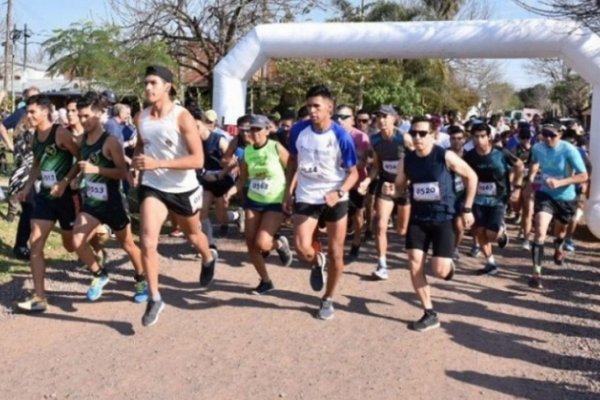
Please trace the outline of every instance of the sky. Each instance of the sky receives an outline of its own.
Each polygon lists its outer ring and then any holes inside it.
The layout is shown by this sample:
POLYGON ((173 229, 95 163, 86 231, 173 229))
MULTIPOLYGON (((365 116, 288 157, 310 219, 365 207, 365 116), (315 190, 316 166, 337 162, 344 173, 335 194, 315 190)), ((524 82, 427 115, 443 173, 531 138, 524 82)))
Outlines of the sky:
MULTIPOLYGON (((39 44, 52 35, 52 29, 67 28, 71 23, 84 20, 105 21, 110 20, 111 10, 108 0, 13 0, 13 19, 19 29, 23 29, 24 24, 28 24, 28 30, 32 32, 30 40, 30 56, 39 49, 39 44)), ((543 78, 532 74, 525 67, 527 60, 499 60, 500 68, 505 80, 518 89, 531 86, 543 81, 543 78)), ((538 16, 530 13, 518 6, 511 0, 488 0, 491 11, 490 19, 510 19, 541 18, 538 16)), ((325 17, 316 13, 313 19, 318 20, 325 17)), ((5 7, 3 4, 0 8, 4 14, 5 7)), ((17 51, 22 52, 22 44, 17 51)), ((360 1, 350 0, 355 4, 360 1)))

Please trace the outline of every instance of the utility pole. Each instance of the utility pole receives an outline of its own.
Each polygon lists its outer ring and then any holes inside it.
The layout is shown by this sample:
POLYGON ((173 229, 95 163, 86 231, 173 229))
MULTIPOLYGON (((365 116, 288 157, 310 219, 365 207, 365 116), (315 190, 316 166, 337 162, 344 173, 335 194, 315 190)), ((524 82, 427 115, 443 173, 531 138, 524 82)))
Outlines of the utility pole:
POLYGON ((24 40, 24 45, 23 52, 24 50, 23 61, 22 79, 25 83, 27 80, 27 69, 28 47, 28 39, 31 35, 29 31, 28 30, 27 24, 24 24, 23 36, 24 40))
POLYGON ((4 63, 3 84, 3 88, 6 92, 8 89, 9 61, 12 57, 12 44, 10 28, 12 24, 12 0, 7 0, 6 22, 5 26, 6 26, 5 40, 4 42, 5 46, 4 53, 4 63))

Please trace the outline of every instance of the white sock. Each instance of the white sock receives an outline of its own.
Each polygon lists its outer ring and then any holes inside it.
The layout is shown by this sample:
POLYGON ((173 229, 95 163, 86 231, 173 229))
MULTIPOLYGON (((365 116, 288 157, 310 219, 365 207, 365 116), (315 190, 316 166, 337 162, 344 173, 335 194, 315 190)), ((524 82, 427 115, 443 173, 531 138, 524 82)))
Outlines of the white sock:
POLYGON ((487 258, 487 262, 488 264, 492 264, 495 265, 495 260, 493 255, 491 255, 491 256, 487 258))
POLYGON ((237 211, 227 211, 227 218, 229 222, 233 222, 237 221, 240 217, 240 213, 237 211))

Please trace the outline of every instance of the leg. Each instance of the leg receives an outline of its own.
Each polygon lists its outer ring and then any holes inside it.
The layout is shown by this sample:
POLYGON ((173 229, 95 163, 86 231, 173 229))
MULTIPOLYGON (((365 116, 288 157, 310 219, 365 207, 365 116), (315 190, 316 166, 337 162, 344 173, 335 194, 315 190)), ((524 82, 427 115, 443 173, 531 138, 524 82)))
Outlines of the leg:
POLYGON ((388 200, 381 198, 377 198, 375 206, 375 234, 376 248, 378 259, 378 267, 387 268, 386 257, 388 243, 387 238, 387 234, 388 222, 394 206, 393 201, 388 200))
POLYGON ((353 216, 354 234, 352 242, 352 246, 356 246, 356 247, 360 246, 363 228, 365 224, 365 208, 361 208, 356 210, 353 216))
POLYGON ((257 237, 259 232, 263 214, 259 212, 246 208, 245 213, 246 224, 245 228, 245 237, 250 259, 262 281, 270 281, 270 278, 266 269, 264 257, 262 256, 261 251, 257 243, 257 237))
POLYGON ((335 290, 342 275, 344 267, 343 256, 343 247, 346 234, 347 224, 347 216, 344 217, 334 222, 327 222, 327 232, 329 244, 328 249, 329 267, 328 267, 326 291, 325 290, 324 298, 330 299, 333 297, 335 290))
POLYGON ((158 286, 159 266, 159 256, 157 250, 159 236, 162 225, 166 219, 168 212, 166 207, 161 201, 154 197, 145 197, 140 204, 140 224, 141 236, 140 234, 141 245, 142 263, 147 280, 150 294, 155 301, 161 300, 158 286))
POLYGON ((430 292, 430 286, 429 286, 426 278, 424 269, 425 261, 424 253, 422 250, 414 249, 407 250, 412 285, 416 293, 418 298, 424 309, 429 310, 433 309, 430 292))
POLYGON ((397 214, 396 229, 397 233, 401 236, 405 236, 407 229, 410 216, 410 204, 399 204, 397 208, 397 214))
POLYGON ((80 212, 77 217, 74 228, 73 237, 73 243, 78 256, 88 267, 92 273, 97 273, 101 268, 96 259, 95 255, 90 247, 88 243, 92 237, 96 236, 96 229, 99 225, 100 221, 94 217, 84 212, 80 212))
POLYGON ((31 222, 31 228, 32 232, 31 237, 31 252, 30 263, 32 274, 35 294, 41 298, 45 298, 45 290, 44 286, 45 272, 45 263, 43 250, 48 237, 56 221, 33 219, 31 222))
POLYGON ((142 259, 142 254, 140 249, 133 240, 133 236, 131 230, 131 224, 127 224, 126 227, 118 231, 115 231, 115 236, 121 245, 121 246, 128 255, 133 265, 134 269, 136 275, 140 276, 144 275, 144 271, 142 259))
POLYGON ((311 265, 317 265, 317 260, 316 253, 312 246, 313 236, 318 224, 318 219, 305 215, 295 214, 293 217, 295 246, 298 257, 302 260, 307 262, 311 265))

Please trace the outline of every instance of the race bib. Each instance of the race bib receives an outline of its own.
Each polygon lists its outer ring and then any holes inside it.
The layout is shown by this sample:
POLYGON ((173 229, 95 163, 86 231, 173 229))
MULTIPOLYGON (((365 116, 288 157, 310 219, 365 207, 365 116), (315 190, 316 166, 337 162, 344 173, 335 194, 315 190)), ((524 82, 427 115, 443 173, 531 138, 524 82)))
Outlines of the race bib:
POLYGON ((455 192, 460 193, 458 192, 462 192, 465 190, 464 183, 464 182, 461 176, 456 176, 454 181, 455 185, 455 192))
POLYGON ((270 181, 266 179, 255 179, 250 182, 249 190, 263 196, 268 194, 270 190, 272 185, 270 181))
POLYGON ((397 170, 399 161, 395 160, 397 161, 383 161, 383 168, 385 172, 392 174, 397 174, 397 170))
POLYGON ((486 196, 496 196, 497 192, 496 184, 493 182, 479 182, 478 184, 477 195, 486 196))
POLYGON ((299 169, 302 174, 308 177, 313 177, 317 176, 318 172, 318 169, 316 165, 301 165, 299 169))
POLYGON ((440 191, 438 182, 428 182, 426 183, 417 183, 413 184, 413 197, 415 201, 440 201, 441 199, 440 191))
POLYGON ((193 212, 194 212, 201 208, 203 195, 202 187, 200 185, 189 197, 189 201, 193 212))
POLYGON ((86 184, 86 193, 88 197, 96 200, 103 201, 108 201, 108 194, 107 185, 104 183, 91 182, 87 181, 86 184))
POLYGON ((54 171, 47 171, 41 170, 42 185, 47 188, 50 188, 57 183, 57 180, 56 175, 54 171))

